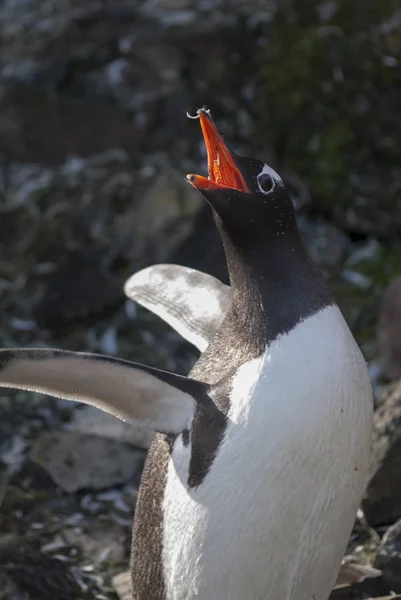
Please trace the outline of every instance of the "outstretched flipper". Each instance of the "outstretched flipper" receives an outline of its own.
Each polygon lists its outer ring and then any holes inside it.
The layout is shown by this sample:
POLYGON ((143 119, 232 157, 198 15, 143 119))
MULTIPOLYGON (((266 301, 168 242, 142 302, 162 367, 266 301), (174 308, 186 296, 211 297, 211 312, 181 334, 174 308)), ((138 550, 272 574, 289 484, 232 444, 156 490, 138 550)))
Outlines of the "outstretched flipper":
POLYGON ((139 364, 106 356, 49 349, 2 349, 0 353, 0 387, 5 387, 39 392, 53 396, 93 405, 121 419, 130 421, 139 420, 156 431, 168 434, 177 434, 190 428, 195 413, 197 399, 204 397, 207 392, 207 385, 192 379, 139 364))
POLYGON ((202 352, 206 349, 222 321, 231 301, 230 288, 212 276, 190 268, 171 264, 158 264, 144 269, 135 274, 128 279, 124 287, 126 296, 137 302, 163 319, 187 340, 193 344, 202 352))

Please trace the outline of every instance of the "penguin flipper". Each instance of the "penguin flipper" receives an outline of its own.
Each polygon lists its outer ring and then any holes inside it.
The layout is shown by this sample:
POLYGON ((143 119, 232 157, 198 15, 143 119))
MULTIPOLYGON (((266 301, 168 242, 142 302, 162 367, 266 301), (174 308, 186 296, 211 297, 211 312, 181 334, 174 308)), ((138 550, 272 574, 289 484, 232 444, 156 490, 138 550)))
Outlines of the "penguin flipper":
POLYGON ((119 418, 129 421, 141 421, 150 428, 161 433, 170 434, 177 434, 189 428, 195 413, 197 398, 201 398, 207 391, 207 385, 192 379, 143 365, 107 356, 50 349, 32 349, 0 349, 0 387, 12 388, 40 392, 52 396, 93 405, 119 418))
POLYGON ((125 283, 124 290, 127 297, 137 302, 163 319, 188 341, 194 345, 203 353, 222 321, 231 301, 230 288, 212 276, 190 268, 172 264, 158 264, 146 268, 132 275, 125 283))

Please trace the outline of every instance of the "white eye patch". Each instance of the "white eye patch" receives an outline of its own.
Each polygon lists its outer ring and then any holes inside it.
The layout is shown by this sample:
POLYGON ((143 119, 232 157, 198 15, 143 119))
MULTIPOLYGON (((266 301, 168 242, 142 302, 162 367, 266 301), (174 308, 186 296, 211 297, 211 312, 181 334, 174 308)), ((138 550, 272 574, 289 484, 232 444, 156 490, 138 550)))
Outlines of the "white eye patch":
POLYGON ((258 186, 260 190, 263 194, 270 194, 274 189, 276 185, 283 187, 285 187, 282 180, 276 171, 269 166, 265 164, 257 179, 258 186))

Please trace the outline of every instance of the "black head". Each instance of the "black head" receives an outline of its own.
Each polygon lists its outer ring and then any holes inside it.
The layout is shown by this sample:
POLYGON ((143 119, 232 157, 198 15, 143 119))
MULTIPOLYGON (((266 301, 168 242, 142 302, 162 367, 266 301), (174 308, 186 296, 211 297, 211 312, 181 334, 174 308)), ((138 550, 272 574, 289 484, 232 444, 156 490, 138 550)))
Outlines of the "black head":
POLYGON ((227 234, 234 239, 241 237, 241 243, 245 245, 247 240, 259 241, 263 239, 281 236, 296 231, 296 226, 293 205, 282 180, 276 171, 258 159, 240 157, 229 149, 216 127, 208 110, 203 107, 198 113, 207 150, 209 178, 196 175, 188 175, 187 180, 202 193, 214 210, 217 224, 227 234))
POLYGON ((215 219, 225 250, 232 294, 232 310, 241 330, 252 332, 250 337, 262 335, 264 342, 291 328, 301 320, 332 302, 331 295, 322 276, 311 262, 302 243, 296 223, 294 210, 291 200, 279 175, 270 167, 259 160, 240 157, 230 150, 219 133, 207 109, 203 108, 196 113, 200 121, 208 155, 209 178, 198 175, 187 175, 188 181, 202 193, 212 207, 215 219))

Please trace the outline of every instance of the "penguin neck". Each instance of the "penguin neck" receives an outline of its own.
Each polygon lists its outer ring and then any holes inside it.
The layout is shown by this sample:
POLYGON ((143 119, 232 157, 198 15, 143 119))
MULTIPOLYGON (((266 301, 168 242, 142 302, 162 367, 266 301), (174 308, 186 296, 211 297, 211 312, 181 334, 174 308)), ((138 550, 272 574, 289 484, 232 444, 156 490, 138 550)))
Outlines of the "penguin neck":
POLYGON ((232 301, 230 318, 237 324, 238 330, 250 338, 254 337, 267 344, 281 334, 287 333, 303 320, 333 303, 333 299, 323 276, 309 258, 296 228, 279 235, 268 235, 262 240, 256 240, 244 245, 235 240, 219 227, 225 253, 229 272, 232 301))

